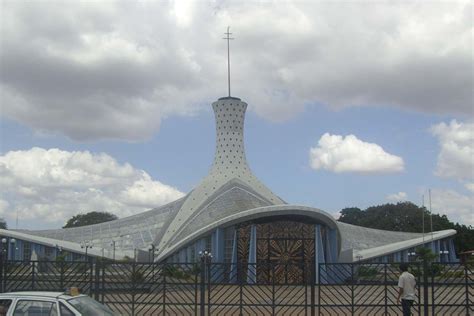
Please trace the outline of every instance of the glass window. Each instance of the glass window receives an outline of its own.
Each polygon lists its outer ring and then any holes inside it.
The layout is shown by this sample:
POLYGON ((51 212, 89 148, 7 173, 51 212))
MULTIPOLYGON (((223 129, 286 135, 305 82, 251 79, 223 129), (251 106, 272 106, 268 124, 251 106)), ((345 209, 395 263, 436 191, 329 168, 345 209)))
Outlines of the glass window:
POLYGON ((61 316, 75 316, 75 315, 69 308, 64 305, 65 304, 60 303, 60 312, 61 316))
POLYGON ((14 316, 57 316, 57 311, 56 304, 52 302, 41 301, 25 300, 19 300, 16 305, 13 315, 14 316))
POLYGON ((98 315, 109 316, 114 316, 114 313, 110 309, 87 296, 82 296, 68 300, 68 303, 78 310, 83 316, 93 316, 98 315))
POLYGON ((7 313, 12 302, 12 300, 4 299, 2 300, 0 300, 0 316, 6 316, 7 313))
POLYGON ((32 243, 24 241, 23 252, 23 261, 27 261, 31 260, 31 244, 32 243))

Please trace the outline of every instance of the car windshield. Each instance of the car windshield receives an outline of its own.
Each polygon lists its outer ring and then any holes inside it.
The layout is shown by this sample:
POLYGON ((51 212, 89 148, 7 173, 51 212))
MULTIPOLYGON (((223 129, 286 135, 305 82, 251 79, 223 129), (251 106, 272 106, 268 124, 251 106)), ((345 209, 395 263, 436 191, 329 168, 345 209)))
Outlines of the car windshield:
POLYGON ((68 300, 68 303, 78 310, 83 316, 114 316, 114 313, 110 309, 87 296, 80 296, 82 297, 73 298, 68 300))

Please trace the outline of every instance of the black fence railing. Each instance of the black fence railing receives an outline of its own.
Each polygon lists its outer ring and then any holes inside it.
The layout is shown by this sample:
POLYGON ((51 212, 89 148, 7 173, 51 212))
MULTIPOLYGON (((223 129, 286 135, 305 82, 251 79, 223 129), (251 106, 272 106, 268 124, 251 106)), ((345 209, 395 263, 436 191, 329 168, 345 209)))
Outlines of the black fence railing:
MULTIPOLYGON (((119 315, 339 315, 401 315, 401 307, 397 301, 398 264, 392 263, 312 264, 289 264, 273 263, 243 264, 227 264, 206 262, 192 263, 153 263, 79 262, 44 262, 2 261, 0 265, 0 292, 7 292, 33 290, 62 291, 70 287, 77 287, 84 293, 107 305, 119 315)), ((417 296, 412 311, 414 315, 473 315, 474 278, 472 265, 462 265, 458 263, 412 263, 410 269, 417 279, 417 296)))

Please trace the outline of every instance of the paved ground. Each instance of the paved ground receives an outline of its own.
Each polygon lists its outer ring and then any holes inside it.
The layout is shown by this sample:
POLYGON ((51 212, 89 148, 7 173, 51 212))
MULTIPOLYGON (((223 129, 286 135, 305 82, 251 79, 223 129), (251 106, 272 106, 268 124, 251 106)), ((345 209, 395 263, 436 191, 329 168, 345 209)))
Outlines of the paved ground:
MULTIPOLYGON (((310 287, 296 286, 264 286, 250 285, 241 287, 234 285, 220 285, 212 287, 210 293, 206 291, 204 295, 206 303, 205 308, 206 315, 311 315, 311 296, 310 287), (211 302, 210 306, 207 302, 211 302)), ((401 315, 401 308, 396 302, 396 288, 376 285, 364 286, 358 285, 354 287, 354 307, 351 306, 352 298, 349 284, 342 286, 323 286, 319 289, 315 286, 314 308, 316 315, 365 315, 401 315), (386 290, 388 295, 384 296, 386 290)), ((182 288, 177 287, 173 289, 167 289, 166 298, 160 293, 142 293, 135 296, 135 303, 133 307, 137 315, 195 315, 200 313, 200 305, 193 302, 200 302, 200 293, 193 287, 182 288)), ((448 286, 434 290, 439 304, 435 309, 435 315, 467 315, 465 307, 461 306, 465 300, 465 286, 448 286), (456 306, 442 306, 450 304, 459 304, 456 306)), ((104 295, 104 302, 116 311, 125 315, 131 315, 132 309, 132 294, 117 293, 104 295)), ((413 309, 414 315, 423 315, 422 307, 416 304, 413 309)), ((429 288, 430 302, 432 292, 429 288)), ((431 315, 432 309, 430 305, 429 314, 431 315)), ((474 293, 469 293, 471 298, 474 293)))

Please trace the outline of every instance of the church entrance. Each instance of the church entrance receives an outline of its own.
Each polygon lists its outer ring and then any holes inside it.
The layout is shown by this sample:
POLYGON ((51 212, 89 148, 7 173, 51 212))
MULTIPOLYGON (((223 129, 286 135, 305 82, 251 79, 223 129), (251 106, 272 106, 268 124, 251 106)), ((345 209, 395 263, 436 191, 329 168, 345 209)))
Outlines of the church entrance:
POLYGON ((256 239, 257 283, 263 283, 292 284, 296 283, 300 284, 307 280, 311 277, 310 273, 315 253, 314 224, 306 223, 299 221, 284 219, 277 219, 263 223, 245 223, 238 228, 239 241, 238 245, 238 257, 240 262, 248 262, 249 252, 250 232, 252 224, 256 227, 256 239))

